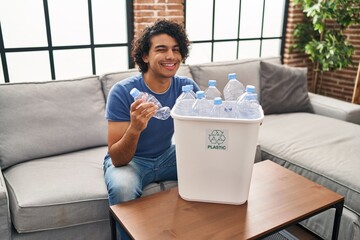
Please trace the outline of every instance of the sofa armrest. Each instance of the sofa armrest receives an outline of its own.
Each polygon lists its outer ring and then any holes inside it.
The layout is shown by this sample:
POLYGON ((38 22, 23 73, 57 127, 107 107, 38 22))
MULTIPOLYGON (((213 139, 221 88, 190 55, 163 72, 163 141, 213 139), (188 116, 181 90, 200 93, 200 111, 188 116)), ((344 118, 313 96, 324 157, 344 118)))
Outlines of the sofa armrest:
POLYGON ((334 118, 353 123, 360 124, 360 105, 354 104, 336 99, 316 94, 309 92, 309 97, 315 114, 323 115, 334 118))
POLYGON ((11 238, 11 222, 9 206, 9 202, 7 190, 5 183, 4 177, 1 168, 0 170, 0 233, 1 239, 8 240, 12 239, 11 238))

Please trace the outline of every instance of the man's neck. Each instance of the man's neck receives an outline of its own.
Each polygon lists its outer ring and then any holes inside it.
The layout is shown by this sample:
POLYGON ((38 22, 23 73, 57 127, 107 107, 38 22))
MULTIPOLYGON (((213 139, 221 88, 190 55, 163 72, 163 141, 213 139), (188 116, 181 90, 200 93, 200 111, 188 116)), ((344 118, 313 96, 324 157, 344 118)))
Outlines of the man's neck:
POLYGON ((146 84, 150 90, 156 93, 162 93, 168 90, 169 86, 170 88, 171 80, 173 78, 166 78, 158 76, 154 76, 148 72, 143 74, 143 77, 146 84))

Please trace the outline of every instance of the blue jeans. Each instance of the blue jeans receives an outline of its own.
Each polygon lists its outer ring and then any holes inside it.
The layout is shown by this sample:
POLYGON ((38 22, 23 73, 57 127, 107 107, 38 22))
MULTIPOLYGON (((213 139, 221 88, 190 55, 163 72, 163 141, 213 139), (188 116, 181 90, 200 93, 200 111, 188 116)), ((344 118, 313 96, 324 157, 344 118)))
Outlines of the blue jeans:
MULTIPOLYGON (((175 147, 173 144, 161 155, 156 158, 152 158, 134 157, 127 165, 120 167, 114 167, 109 156, 105 157, 104 162, 104 172, 105 182, 108 190, 109 204, 112 205, 135 199, 141 196, 143 192, 143 188, 150 183, 167 180, 177 180, 176 158, 175 147)), ((121 234, 121 239, 127 239, 123 231, 120 230, 121 234)))

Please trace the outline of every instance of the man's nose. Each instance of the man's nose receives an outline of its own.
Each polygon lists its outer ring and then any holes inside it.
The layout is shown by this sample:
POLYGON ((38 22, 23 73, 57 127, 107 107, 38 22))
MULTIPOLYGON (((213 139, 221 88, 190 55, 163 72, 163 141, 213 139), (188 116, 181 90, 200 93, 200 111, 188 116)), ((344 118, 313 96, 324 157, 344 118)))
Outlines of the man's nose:
POLYGON ((166 57, 168 59, 173 59, 174 57, 174 51, 171 49, 170 48, 167 52, 166 57))

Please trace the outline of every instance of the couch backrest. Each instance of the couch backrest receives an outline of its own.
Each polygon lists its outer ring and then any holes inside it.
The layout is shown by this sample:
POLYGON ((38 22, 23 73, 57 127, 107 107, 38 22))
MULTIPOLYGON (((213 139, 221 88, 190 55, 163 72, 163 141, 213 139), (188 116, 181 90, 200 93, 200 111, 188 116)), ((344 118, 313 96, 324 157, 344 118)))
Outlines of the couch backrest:
MULTIPOLYGON (((101 85, 102 83, 102 87, 104 94, 106 100, 107 98, 110 90, 112 86, 116 83, 129 77, 134 75, 139 74, 139 70, 134 68, 135 69, 130 69, 128 70, 111 73, 105 74, 100 77, 101 85)), ((186 77, 192 78, 192 77, 189 66, 184 64, 180 66, 179 70, 177 71, 177 75, 184 76, 188 76, 186 77)))
POLYGON ((104 117, 105 107, 105 100, 101 88, 100 80, 95 76, 80 78, 82 79, 29 83, 0 84, 0 167, 4 169, 18 163, 29 160, 78 150, 93 147, 107 145, 107 124, 104 117))
POLYGON ((269 57, 267 58, 259 58, 240 60, 218 62, 214 62, 202 64, 198 64, 190 65, 190 69, 194 80, 198 83, 199 87, 204 90, 208 87, 208 80, 212 79, 217 80, 218 88, 222 93, 225 86, 228 81, 227 76, 230 73, 237 73, 237 79, 245 85, 243 86, 250 84, 255 86, 260 98, 260 61, 266 61, 281 64, 281 60, 280 57, 269 57))

